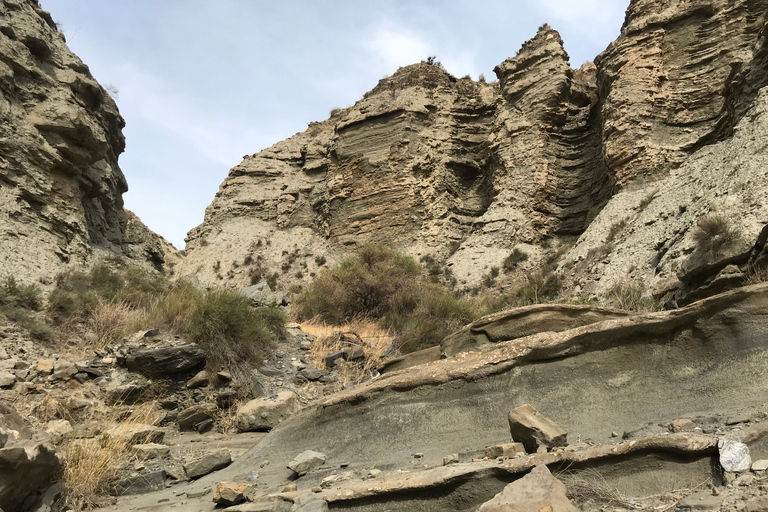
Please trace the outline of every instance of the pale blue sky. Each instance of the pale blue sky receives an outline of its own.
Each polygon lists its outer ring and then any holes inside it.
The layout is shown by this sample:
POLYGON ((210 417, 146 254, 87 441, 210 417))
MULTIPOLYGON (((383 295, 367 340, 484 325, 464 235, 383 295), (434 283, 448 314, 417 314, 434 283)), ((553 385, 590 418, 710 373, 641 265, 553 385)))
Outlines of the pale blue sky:
POLYGON ((561 33, 574 68, 595 57, 619 34, 628 0, 421 0, 273 0, 40 0, 60 24, 71 49, 81 57, 101 84, 113 84, 119 91, 117 102, 125 121, 126 151, 118 160, 130 186, 124 201, 147 225, 183 249, 186 232, 203 221, 204 212, 230 168, 243 158, 307 128, 308 122, 326 119, 333 108, 350 106, 383 77, 401 67, 435 55, 453 75, 494 78, 493 67, 514 54, 546 21, 561 33))

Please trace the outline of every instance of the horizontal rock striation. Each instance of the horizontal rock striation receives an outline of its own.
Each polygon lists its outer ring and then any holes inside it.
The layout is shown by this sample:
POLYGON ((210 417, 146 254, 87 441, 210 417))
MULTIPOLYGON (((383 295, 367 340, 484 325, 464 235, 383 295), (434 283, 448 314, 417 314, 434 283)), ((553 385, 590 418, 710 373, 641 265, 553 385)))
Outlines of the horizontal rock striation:
MULTIPOLYGON (((97 247, 122 253, 126 242, 127 217, 123 209, 122 195, 127 189, 126 181, 117 163, 118 155, 124 151, 125 143, 121 130, 125 124, 113 100, 92 76, 87 66, 67 48, 64 37, 48 13, 40 8, 36 0, 3 0, 0 4, 0 219, 0 274, 11 274, 22 279, 48 279, 67 265, 79 265, 88 262, 97 247)), ((149 248, 154 265, 162 264, 162 254, 149 248)), ((139 261, 146 261, 146 255, 141 254, 139 261)))
MULTIPOLYGON (((765 45, 768 0, 707 0, 703 2, 633 0, 619 37, 592 63, 573 70, 559 34, 546 25, 512 57, 495 67, 498 83, 453 78, 438 65, 423 63, 405 67, 382 81, 351 108, 334 110, 329 120, 311 124, 308 130, 257 154, 233 168, 206 212, 205 223, 188 233, 189 258, 182 265, 182 272, 197 272, 203 282, 242 286, 273 276, 283 286, 307 279, 321 267, 314 259, 333 261, 358 245, 373 240, 399 246, 414 256, 429 255, 464 288, 474 287, 517 246, 531 256, 522 270, 534 270, 557 247, 583 234, 619 191, 645 189, 645 193, 703 148, 731 139, 738 124, 747 118, 767 80, 768 52, 765 45), (256 267, 241 263, 258 260, 256 267)), ((723 189, 706 192, 708 198, 716 197, 723 189)), ((673 229, 688 230, 694 224, 689 223, 673 229)), ((635 264, 648 270, 649 261, 635 264)))

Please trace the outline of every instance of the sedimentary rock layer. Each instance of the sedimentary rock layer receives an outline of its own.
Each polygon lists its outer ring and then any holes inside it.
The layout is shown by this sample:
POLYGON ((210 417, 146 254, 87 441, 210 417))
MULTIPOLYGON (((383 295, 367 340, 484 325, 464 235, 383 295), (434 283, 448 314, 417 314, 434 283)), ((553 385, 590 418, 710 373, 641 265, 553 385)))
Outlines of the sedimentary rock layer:
MULTIPOLYGON (((276 272, 282 285, 307 279, 319 269, 314 257, 336 258, 368 240, 396 244, 415 256, 430 255, 457 277, 460 287, 473 287, 516 246, 531 256, 522 268, 532 270, 560 243, 573 243, 619 190, 650 189, 652 182, 664 179, 698 150, 729 138, 750 110, 766 80, 765 26, 768 0, 707 0, 703 2, 633 0, 619 37, 592 63, 573 70, 559 34, 546 25, 512 57, 495 67, 498 83, 453 78, 438 66, 422 63, 402 68, 379 84, 352 107, 333 111, 330 119, 246 159, 232 170, 207 212, 204 223, 189 233, 187 272, 198 271, 202 280, 239 286, 276 272), (258 268, 240 264, 250 258, 259 261, 258 268)), ((716 198, 724 189, 706 191, 706 198, 716 198)), ((695 221, 677 228, 688 230, 695 221)))
MULTIPOLYGON (((125 124, 113 100, 91 74, 87 66, 67 48, 65 38, 47 12, 42 10, 36 0, 3 0, 0 4, 0 219, 0 274, 11 274, 23 280, 48 279, 66 266, 86 263, 96 247, 123 253, 124 244, 132 245, 146 228, 142 225, 132 230, 134 235, 126 237, 127 218, 123 208, 122 195, 128 187, 117 162, 118 156, 124 150, 125 142, 121 130, 125 124)), ((154 259, 154 263, 162 263, 162 254, 157 248, 133 249, 141 260, 154 259)))

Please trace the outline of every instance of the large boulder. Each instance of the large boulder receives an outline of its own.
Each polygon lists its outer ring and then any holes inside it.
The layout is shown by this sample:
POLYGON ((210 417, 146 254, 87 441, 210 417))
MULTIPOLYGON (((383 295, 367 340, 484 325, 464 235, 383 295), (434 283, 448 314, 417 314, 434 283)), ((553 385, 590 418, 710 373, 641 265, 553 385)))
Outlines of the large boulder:
POLYGON ((32 509, 44 491, 57 480, 62 470, 62 462, 52 446, 47 444, 39 444, 25 447, 17 446, 0 449, 0 510, 7 512, 20 512, 32 509))
POLYGON ((241 432, 256 431, 266 431, 270 430, 289 417, 298 411, 301 407, 298 401, 297 395, 291 391, 286 391, 278 394, 276 398, 255 399, 248 402, 239 409, 236 416, 236 425, 241 432))
POLYGON ((548 449, 567 445, 567 432, 552 421, 541 414, 529 403, 511 410, 508 416, 511 434, 514 440, 523 444, 528 453, 535 453, 540 446, 548 449))
POLYGON ((171 346, 154 349, 143 349, 133 350, 126 356, 126 365, 128 369, 148 376, 170 375, 198 371, 205 365, 206 357, 205 352, 197 345, 193 343, 171 346))
POLYGON ((559 332, 611 319, 625 318, 634 314, 628 311, 588 306, 557 304, 538 304, 508 310, 486 316, 468 325, 445 338, 441 343, 442 354, 447 357, 470 350, 474 350, 492 343, 512 340, 541 332, 559 332))
POLYGON ((280 305, 283 299, 273 292, 266 282, 261 282, 241 289, 241 294, 245 295, 255 306, 269 306, 280 305))
POLYGON ((508 485, 492 499, 480 506, 477 512, 538 512, 542 511, 561 512, 577 512, 578 510, 569 500, 566 494, 566 486, 552 475, 544 464, 536 467, 526 476, 508 485))

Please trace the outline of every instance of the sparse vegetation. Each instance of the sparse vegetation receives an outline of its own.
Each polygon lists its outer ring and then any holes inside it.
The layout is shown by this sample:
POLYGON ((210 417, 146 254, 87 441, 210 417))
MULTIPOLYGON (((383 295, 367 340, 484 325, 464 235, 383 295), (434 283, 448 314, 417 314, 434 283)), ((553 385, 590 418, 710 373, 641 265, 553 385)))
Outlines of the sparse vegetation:
POLYGON ((314 260, 317 266, 323 266, 325 265, 327 261, 325 257, 326 256, 319 255, 321 256, 316 256, 314 260))
POLYGON ((515 270, 519 264, 528 260, 528 254, 524 252, 517 248, 515 248, 504 260, 502 265, 505 273, 509 273, 515 270))
POLYGON ((115 343, 128 334, 144 328, 165 326, 199 344, 207 353, 209 365, 217 369, 225 368, 236 371, 245 365, 260 361, 277 336, 281 335, 285 318, 279 311, 268 308, 253 308, 246 297, 236 292, 223 290, 205 292, 184 281, 174 285, 162 276, 131 267, 116 271, 104 264, 98 264, 87 273, 71 272, 58 276, 55 290, 50 294, 48 311, 51 317, 59 326, 75 329, 80 325, 91 330, 94 345, 100 347, 115 343))
POLYGON ((626 281, 617 284, 610 288, 605 296, 610 306, 620 309, 642 312, 658 311, 661 305, 651 297, 646 294, 646 289, 645 284, 631 281, 626 281))
POLYGON ((442 64, 437 58, 436 56, 429 56, 426 60, 421 61, 424 63, 438 67, 444 71, 446 71, 445 67, 442 64))
POLYGON ((614 241, 614 240, 620 233, 624 231, 628 223, 627 218, 613 224, 610 228, 608 233, 606 237, 606 243, 610 243, 614 241))
POLYGON ((18 324, 22 328, 28 331, 33 338, 39 340, 49 340, 53 336, 53 331, 41 318, 37 313, 42 307, 42 294, 38 286, 34 284, 21 284, 12 276, 7 276, 0 286, 0 316, 18 324))
POLYGON ((411 258, 383 245, 372 244, 363 247, 355 254, 329 269, 324 269, 296 300, 294 304, 294 314, 303 321, 316 318, 329 324, 338 325, 360 318, 367 318, 377 322, 383 328, 389 328, 402 335, 401 350, 408 351, 417 350, 436 343, 458 326, 468 322, 480 315, 475 305, 468 301, 454 296, 443 286, 429 281, 420 265, 411 258))
POLYGON ((722 254, 725 249, 739 241, 741 237, 739 230, 732 225, 728 218, 720 214, 710 214, 699 219, 693 235, 699 251, 704 254, 713 256, 722 254))

